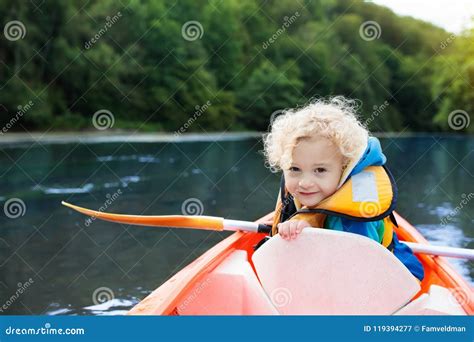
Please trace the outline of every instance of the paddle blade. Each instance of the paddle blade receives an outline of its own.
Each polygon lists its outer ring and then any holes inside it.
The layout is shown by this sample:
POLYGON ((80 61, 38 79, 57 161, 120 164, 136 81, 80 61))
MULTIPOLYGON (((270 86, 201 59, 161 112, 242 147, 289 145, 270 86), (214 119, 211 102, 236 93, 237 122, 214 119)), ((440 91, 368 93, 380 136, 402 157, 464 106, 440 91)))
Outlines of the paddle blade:
POLYGON ((223 231, 223 218, 203 216, 186 216, 176 215, 154 216, 130 215, 107 213, 84 208, 62 201, 62 204, 74 210, 91 217, 107 221, 126 224, 160 227, 189 228, 208 230, 212 230, 223 231))
POLYGON ((252 258, 258 277, 266 293, 281 314, 292 315, 389 315, 400 309, 420 290, 419 282, 399 260, 389 250, 373 240, 360 235, 327 229, 305 228, 296 240, 286 241, 276 234, 255 251, 252 258))

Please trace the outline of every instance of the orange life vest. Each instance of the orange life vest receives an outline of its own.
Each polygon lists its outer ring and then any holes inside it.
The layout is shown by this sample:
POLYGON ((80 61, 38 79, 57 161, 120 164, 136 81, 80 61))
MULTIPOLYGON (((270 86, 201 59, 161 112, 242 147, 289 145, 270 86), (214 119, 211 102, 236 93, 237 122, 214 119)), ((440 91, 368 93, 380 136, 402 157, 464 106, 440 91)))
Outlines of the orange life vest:
POLYGON ((328 215, 364 222, 384 220, 384 231, 381 243, 390 249, 392 243, 395 221, 392 212, 395 208, 397 196, 397 189, 391 173, 383 166, 369 166, 358 173, 348 178, 336 192, 313 207, 308 208, 302 205, 287 192, 283 175, 279 195, 277 201, 271 235, 278 234, 277 224, 287 220, 305 220, 313 227, 323 228, 328 215))

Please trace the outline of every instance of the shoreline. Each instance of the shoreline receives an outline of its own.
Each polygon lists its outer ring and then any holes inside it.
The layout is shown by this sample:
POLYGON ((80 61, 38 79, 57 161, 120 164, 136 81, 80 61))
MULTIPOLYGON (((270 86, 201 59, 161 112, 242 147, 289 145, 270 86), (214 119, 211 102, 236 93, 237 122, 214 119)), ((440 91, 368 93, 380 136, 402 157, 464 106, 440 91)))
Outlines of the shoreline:
MULTIPOLYGON (((33 132, 35 133, 7 133, 0 136, 0 145, 7 144, 16 144, 34 142, 49 143, 73 143, 77 142, 92 143, 134 142, 150 143, 157 142, 180 142, 219 141, 239 140, 253 138, 261 138, 266 132, 251 131, 235 132, 190 133, 185 133, 177 135, 173 133, 143 133, 131 131, 121 131, 108 132, 100 131, 55 132, 49 133, 33 132)), ((431 132, 376 132, 371 134, 378 138, 401 138, 424 137, 468 137, 473 135, 465 134, 448 133, 438 132, 435 133, 431 132)))
POLYGON ((132 131, 122 131, 106 132, 100 131, 80 132, 44 133, 8 133, 0 136, 0 145, 5 144, 11 144, 35 142, 48 143, 73 143, 77 142, 92 143, 134 142, 152 143, 153 142, 185 142, 237 140, 261 137, 262 133, 258 132, 217 132, 202 134, 204 133, 195 133, 181 134, 177 135, 173 133, 136 133, 132 131))

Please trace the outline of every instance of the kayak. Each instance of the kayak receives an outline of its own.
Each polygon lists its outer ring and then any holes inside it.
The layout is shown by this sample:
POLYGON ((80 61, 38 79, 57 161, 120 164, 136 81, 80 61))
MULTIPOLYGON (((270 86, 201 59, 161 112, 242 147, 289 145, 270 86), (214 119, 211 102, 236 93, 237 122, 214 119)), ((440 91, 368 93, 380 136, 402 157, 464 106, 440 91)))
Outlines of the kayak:
MULTIPOLYGON (((309 229, 320 232, 288 242, 276 236, 254 251, 255 247, 267 234, 237 231, 207 251, 164 283, 130 310, 128 315, 270 315, 293 314, 317 314, 434 315, 474 315, 474 292, 470 284, 442 257, 416 253, 426 272, 423 280, 420 284, 387 249, 367 238, 323 229, 309 229), (340 256, 350 260, 346 269, 326 265, 328 260, 324 253, 342 250, 340 256), (280 256, 293 254, 301 259, 316 261, 284 265, 289 258, 280 256), (386 275, 382 277, 372 269, 381 270, 380 266, 387 270, 386 275), (368 258, 369 252, 380 253, 380 257, 368 258), (316 260, 326 260, 318 264, 316 260)), ((427 240, 411 224, 394 212, 398 225, 396 233, 400 241, 428 244, 427 240)), ((270 213, 256 222, 266 222, 274 216, 270 213)), ((340 265, 337 255, 331 256, 333 264, 340 265)))

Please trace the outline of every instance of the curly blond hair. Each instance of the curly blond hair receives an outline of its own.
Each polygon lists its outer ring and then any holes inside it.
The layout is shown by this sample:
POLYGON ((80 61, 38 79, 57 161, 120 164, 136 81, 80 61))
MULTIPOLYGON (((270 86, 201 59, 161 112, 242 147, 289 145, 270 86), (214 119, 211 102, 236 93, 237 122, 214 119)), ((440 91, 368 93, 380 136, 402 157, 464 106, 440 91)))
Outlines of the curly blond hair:
POLYGON ((302 108, 285 110, 282 114, 276 117, 271 124, 270 132, 264 135, 264 153, 267 165, 273 172, 277 172, 290 166, 292 161, 292 153, 294 148, 300 140, 316 137, 323 137, 328 139, 338 147, 344 159, 344 167, 361 154, 367 145, 369 133, 365 127, 358 119, 357 115, 358 105, 356 101, 347 99, 342 96, 337 96, 327 99, 315 99, 308 105, 302 108))

